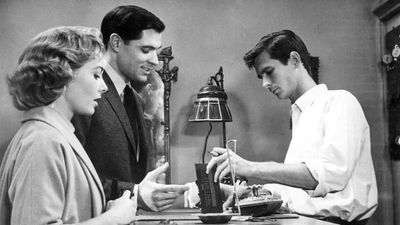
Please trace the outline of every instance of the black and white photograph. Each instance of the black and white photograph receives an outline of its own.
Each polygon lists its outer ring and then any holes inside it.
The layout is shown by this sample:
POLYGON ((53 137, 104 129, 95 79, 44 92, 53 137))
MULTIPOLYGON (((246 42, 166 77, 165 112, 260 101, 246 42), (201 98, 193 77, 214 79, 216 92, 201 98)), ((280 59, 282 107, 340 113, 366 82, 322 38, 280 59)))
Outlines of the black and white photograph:
POLYGON ((396 0, 95 0, 0 0, 0 225, 80 224, 85 225, 215 224, 348 225, 400 225, 400 2, 396 0))

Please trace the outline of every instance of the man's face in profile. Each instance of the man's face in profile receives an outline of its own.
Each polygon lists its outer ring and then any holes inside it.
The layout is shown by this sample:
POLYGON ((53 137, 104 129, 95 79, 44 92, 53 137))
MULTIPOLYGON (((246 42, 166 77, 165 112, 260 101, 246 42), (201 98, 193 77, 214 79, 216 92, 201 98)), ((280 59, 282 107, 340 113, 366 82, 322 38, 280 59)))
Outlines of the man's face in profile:
POLYGON ((262 51, 255 59, 254 63, 254 67, 257 74, 260 79, 262 79, 262 85, 272 93, 280 99, 289 99, 296 89, 296 85, 297 83, 294 74, 294 68, 291 64, 290 58, 287 65, 285 65, 278 60, 274 59, 271 59, 270 54, 266 51, 262 51))
POLYGON ((123 41, 120 50, 117 55, 117 66, 120 73, 128 79, 132 81, 141 82, 146 82, 147 78, 159 63, 157 55, 157 50, 161 48, 162 40, 162 35, 158 32, 153 29, 142 30, 142 37, 137 40, 131 40, 126 45, 123 41))

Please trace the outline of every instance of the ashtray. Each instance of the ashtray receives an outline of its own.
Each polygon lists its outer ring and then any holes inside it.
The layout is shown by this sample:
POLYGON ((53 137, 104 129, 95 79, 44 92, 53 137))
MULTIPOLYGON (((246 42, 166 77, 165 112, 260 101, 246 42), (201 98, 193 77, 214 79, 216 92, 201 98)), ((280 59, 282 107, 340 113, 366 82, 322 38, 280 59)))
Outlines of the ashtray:
POLYGON ((198 216, 201 221, 206 224, 215 224, 228 223, 231 219, 231 217, 235 215, 237 216, 239 214, 235 213, 201 213, 197 214, 192 214, 198 216))
POLYGON ((283 202, 282 200, 278 199, 263 199, 265 200, 250 201, 244 202, 240 202, 241 215, 249 215, 254 217, 265 216, 269 215, 273 213, 280 208, 283 202))

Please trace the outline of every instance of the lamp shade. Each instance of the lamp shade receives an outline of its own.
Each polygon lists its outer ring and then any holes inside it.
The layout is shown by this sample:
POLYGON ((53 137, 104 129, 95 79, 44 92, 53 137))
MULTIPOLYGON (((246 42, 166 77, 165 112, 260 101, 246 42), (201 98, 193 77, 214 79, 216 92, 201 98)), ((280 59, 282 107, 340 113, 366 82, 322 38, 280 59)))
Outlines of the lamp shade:
POLYGON ((197 95, 197 98, 194 103, 189 119, 190 122, 231 122, 232 118, 231 113, 227 104, 227 96, 225 92, 219 87, 214 85, 209 84, 209 85, 202 87, 197 95))

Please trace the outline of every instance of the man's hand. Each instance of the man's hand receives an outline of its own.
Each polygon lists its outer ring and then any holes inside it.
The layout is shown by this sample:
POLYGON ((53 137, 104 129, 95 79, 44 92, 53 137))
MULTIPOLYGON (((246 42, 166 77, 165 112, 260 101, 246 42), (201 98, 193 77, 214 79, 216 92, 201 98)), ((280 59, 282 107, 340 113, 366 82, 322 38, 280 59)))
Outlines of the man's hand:
MULTIPOLYGON (((219 155, 217 157, 213 157, 208 164, 207 167, 206 173, 208 174, 211 170, 213 167, 217 165, 217 168, 214 177, 214 181, 217 182, 222 180, 226 175, 230 173, 229 161, 227 155, 227 149, 223 148, 214 147, 211 153, 215 155, 219 155)), ((246 177, 250 175, 251 170, 251 162, 242 158, 230 150, 229 151, 230 158, 232 169, 233 170, 235 170, 236 175, 246 177)))
MULTIPOLYGON (((228 210, 229 207, 235 204, 233 201, 233 190, 234 190, 232 185, 220 184, 220 188, 222 193, 224 194, 224 198, 225 200, 223 204, 223 209, 224 211, 228 210)), ((251 187, 246 185, 246 182, 240 183, 240 181, 237 181, 236 184, 236 196, 239 200, 240 199, 247 197, 249 193, 250 195, 251 189, 251 187)))
POLYGON ((145 112, 150 115, 155 116, 157 116, 158 111, 163 108, 163 104, 164 84, 159 74, 155 71, 151 71, 150 75, 147 78, 147 82, 148 82, 142 91, 142 96, 145 103, 145 112))
POLYGON ((166 172, 168 168, 169 164, 165 162, 165 164, 148 173, 144 179, 139 185, 138 192, 138 204, 140 208, 151 211, 162 211, 171 207, 175 201, 177 197, 183 194, 189 188, 184 185, 172 185, 160 184, 156 183, 158 176, 166 172))

